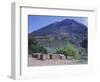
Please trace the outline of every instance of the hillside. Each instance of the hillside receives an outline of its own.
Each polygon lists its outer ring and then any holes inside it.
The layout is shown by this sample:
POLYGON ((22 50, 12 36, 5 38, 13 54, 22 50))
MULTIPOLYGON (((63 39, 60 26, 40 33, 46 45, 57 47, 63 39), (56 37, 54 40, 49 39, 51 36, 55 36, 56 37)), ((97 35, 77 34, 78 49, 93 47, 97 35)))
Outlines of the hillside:
POLYGON ((55 53, 56 49, 57 49, 69 44, 73 44, 75 47, 79 49, 81 57, 87 59, 87 49, 86 51, 87 46, 86 44, 88 43, 86 42, 84 43, 84 44, 84 45, 83 45, 81 45, 84 40, 88 38, 87 35, 88 30, 87 26, 86 26, 83 24, 77 22, 77 21, 70 19, 66 19, 64 20, 63 20, 59 22, 55 22, 46 26, 42 28, 32 32, 32 33, 29 34, 29 38, 35 38, 37 40, 38 44, 43 46, 49 51, 47 52, 54 53, 55 53), (82 46, 84 46, 85 45, 86 46, 85 47, 82 46))

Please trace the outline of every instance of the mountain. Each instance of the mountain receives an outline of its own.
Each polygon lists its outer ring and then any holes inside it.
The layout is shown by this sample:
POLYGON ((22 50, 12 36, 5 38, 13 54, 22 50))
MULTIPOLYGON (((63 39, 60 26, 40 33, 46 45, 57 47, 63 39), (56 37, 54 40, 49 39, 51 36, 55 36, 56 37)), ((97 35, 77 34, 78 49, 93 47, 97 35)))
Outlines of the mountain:
MULTIPOLYGON (((57 49, 62 48, 67 45, 71 44, 76 48, 78 49, 81 57, 81 59, 87 60, 88 59, 87 56, 88 58, 87 54, 88 44, 88 39, 87 34, 88 36, 88 30, 87 26, 76 21, 71 19, 66 19, 64 20, 63 20, 59 22, 55 22, 44 27, 35 31, 32 31, 34 32, 28 34, 28 39, 30 38, 34 41, 32 42, 36 41, 38 44, 39 45, 44 47, 45 49, 46 47, 47 52, 51 53, 55 53, 57 49)), ((31 51, 30 49, 29 51, 31 51)))
POLYGON ((80 45, 84 48, 87 48, 88 46, 88 40, 86 39, 84 39, 81 43, 80 45))
MULTIPOLYGON (((71 44, 72 44, 76 47, 80 49, 82 48, 86 48, 81 46, 83 45, 81 44, 85 44, 84 45, 88 43, 83 41, 86 39, 88 39, 87 35, 88 29, 86 25, 85 27, 85 25, 78 22, 74 20, 70 19, 66 19, 64 20, 63 20, 59 22, 55 22, 44 27, 35 31, 34 31, 28 35, 29 38, 33 38, 33 39, 35 38, 38 43, 39 44, 46 48, 48 51, 49 52, 55 52, 57 48, 60 48, 70 43, 71 44)), ((84 52, 84 50, 79 50, 82 51, 84 52)))
POLYGON ((42 28, 32 32, 31 35, 38 36, 42 36, 55 35, 55 36, 62 35, 75 34, 86 34, 87 32, 87 26, 86 26, 83 24, 77 22, 77 21, 70 19, 67 19, 63 20, 59 22, 55 22, 46 26, 42 28))

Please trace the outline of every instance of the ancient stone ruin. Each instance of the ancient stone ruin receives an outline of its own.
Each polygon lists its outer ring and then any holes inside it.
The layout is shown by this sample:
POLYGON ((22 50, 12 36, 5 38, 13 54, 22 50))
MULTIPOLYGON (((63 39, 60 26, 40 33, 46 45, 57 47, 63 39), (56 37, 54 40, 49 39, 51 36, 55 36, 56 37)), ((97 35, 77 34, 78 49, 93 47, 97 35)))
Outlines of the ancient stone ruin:
POLYGON ((62 60, 66 59, 65 55, 63 54, 54 54, 50 53, 46 54, 42 53, 34 53, 33 52, 32 57, 36 58, 40 60, 44 60, 48 59, 52 60, 53 59, 61 59, 62 60))

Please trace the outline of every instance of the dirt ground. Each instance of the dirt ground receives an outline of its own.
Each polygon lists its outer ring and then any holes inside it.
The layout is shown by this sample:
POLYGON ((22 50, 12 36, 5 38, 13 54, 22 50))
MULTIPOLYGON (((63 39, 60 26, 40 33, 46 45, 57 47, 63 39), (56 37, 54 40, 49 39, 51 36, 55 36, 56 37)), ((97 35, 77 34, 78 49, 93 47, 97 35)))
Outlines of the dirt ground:
POLYGON ((41 60, 34 58, 33 59, 30 55, 28 58, 28 66, 41 66, 54 65, 67 65, 80 64, 80 62, 79 64, 80 60, 74 60, 76 59, 70 60, 68 60, 64 59, 66 60, 57 59, 53 59, 49 60, 51 59, 45 60, 41 60))

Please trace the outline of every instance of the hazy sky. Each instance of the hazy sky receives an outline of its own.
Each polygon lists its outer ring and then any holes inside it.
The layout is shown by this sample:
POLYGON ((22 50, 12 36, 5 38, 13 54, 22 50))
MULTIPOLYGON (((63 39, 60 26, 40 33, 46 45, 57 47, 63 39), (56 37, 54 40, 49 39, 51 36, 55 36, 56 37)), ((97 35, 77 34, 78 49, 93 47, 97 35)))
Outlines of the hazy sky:
POLYGON ((28 33, 30 33, 45 26, 52 23, 59 21, 61 21, 65 19, 72 19, 87 26, 88 24, 88 18, 86 17, 78 17, 64 16, 49 16, 35 15, 28 15, 28 33))

